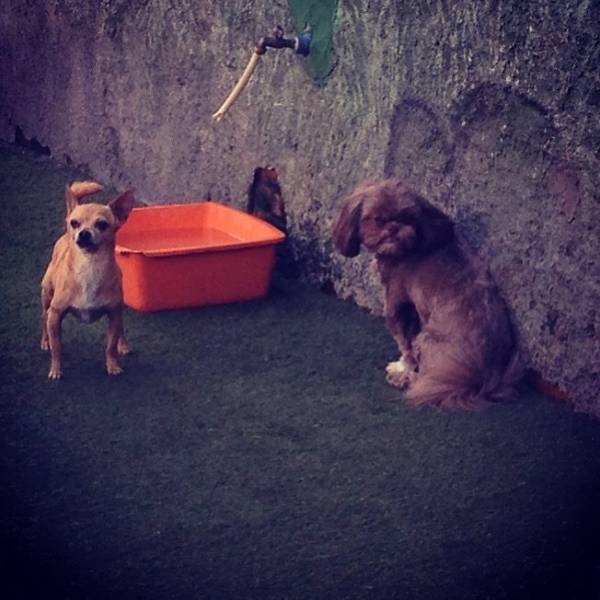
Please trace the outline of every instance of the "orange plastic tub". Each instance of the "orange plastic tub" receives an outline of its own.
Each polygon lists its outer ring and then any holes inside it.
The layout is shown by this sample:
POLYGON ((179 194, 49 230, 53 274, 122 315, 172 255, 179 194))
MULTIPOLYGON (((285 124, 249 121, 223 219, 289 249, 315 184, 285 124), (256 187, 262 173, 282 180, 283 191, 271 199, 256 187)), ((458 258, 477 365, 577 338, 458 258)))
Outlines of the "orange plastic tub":
POLYGON ((249 300, 265 296, 268 291, 275 259, 276 245, 284 240, 284 234, 264 221, 232 208, 213 202, 195 203, 135 208, 117 235, 116 256, 123 273, 124 301, 129 306, 142 312, 249 300))

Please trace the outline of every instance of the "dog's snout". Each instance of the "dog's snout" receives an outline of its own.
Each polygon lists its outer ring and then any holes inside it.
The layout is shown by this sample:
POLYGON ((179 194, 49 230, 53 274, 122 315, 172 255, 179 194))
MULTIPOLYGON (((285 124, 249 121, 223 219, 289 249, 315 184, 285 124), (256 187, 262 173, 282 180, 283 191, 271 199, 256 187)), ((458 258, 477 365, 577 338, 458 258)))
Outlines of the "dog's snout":
POLYGON ((86 229, 82 229, 78 234, 76 240, 77 245, 83 248, 89 247, 93 245, 93 240, 92 233, 86 229))

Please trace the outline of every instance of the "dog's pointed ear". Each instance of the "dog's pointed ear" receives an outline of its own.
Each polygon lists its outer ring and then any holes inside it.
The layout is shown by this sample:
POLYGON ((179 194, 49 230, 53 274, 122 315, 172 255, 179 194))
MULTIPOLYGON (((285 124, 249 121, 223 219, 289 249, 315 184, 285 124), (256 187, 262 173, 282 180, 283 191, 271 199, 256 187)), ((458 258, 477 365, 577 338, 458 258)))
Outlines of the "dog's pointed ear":
POLYGON ((423 198, 418 197, 414 208, 417 233, 418 238, 417 242, 419 250, 429 252, 436 250, 449 244, 454 238, 454 224, 446 215, 423 198))
POLYGON ((67 216, 80 204, 80 200, 73 192, 71 188, 71 184, 69 182, 65 187, 65 201, 67 216))
POLYGON ((332 237, 334 244, 341 254, 348 257, 353 257, 359 254, 360 250, 360 220, 362 212, 362 195, 353 195, 345 201, 344 205, 333 228, 332 237))
POLYGON ((134 194, 132 190, 129 190, 112 200, 108 205, 120 225, 126 221, 135 203, 134 194))
POLYGON ((97 182, 91 181, 75 181, 66 185, 65 192, 65 198, 67 214, 69 214, 80 204, 83 197, 94 194, 103 190, 103 186, 97 182))

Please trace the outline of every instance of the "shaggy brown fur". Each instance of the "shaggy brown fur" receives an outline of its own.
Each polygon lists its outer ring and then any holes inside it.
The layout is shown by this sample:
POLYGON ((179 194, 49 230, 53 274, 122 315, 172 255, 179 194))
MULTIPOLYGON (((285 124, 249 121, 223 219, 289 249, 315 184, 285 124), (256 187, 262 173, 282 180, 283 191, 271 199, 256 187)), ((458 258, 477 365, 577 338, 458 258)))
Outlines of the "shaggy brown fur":
POLYGON ((485 264, 464 241, 455 234, 453 223, 447 216, 406 187, 400 180, 391 179, 383 181, 370 180, 362 183, 346 200, 333 230, 333 242, 343 255, 352 257, 359 253, 361 245, 376 256, 381 279, 385 289, 385 316, 387 325, 400 350, 401 359, 387 366, 387 379, 391 384, 407 390, 408 399, 413 403, 453 407, 473 408, 510 397, 521 376, 516 340, 507 309, 485 264))

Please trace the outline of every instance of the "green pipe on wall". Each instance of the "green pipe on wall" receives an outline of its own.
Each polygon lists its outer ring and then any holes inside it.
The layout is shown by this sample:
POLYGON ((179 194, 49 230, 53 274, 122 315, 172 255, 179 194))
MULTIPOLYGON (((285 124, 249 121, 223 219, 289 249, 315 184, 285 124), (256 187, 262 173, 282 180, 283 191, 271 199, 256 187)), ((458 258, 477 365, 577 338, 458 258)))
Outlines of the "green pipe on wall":
POLYGON ((338 0, 288 0, 289 9, 292 15, 294 26, 298 33, 303 31, 306 24, 310 25, 312 32, 311 50, 306 63, 311 76, 315 79, 316 83, 321 86, 325 84, 334 67, 333 34, 336 22, 338 0))

